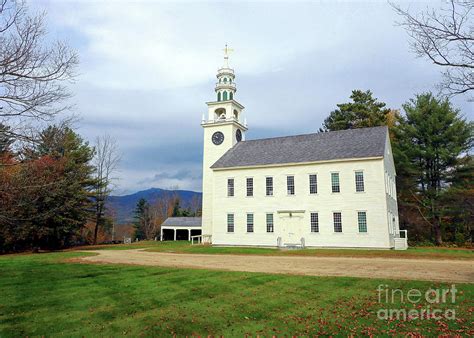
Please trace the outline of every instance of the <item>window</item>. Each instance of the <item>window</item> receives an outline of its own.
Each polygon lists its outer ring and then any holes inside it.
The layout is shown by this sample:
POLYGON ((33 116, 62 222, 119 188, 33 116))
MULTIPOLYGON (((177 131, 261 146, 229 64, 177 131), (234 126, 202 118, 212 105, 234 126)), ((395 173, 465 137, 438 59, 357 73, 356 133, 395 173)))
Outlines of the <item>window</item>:
POLYGON ((233 197, 234 195, 234 180, 233 178, 229 178, 227 182, 227 193, 228 197, 233 197))
POLYGON ((227 232, 232 233, 234 232, 234 214, 227 214, 227 232))
POLYGON ((273 177, 266 177, 266 196, 273 196, 273 177))
POLYGON ((254 217, 253 213, 249 213, 248 215, 247 213, 247 232, 252 233, 250 232, 254 232, 254 217))
POLYGON ((247 178, 246 181, 246 193, 247 197, 252 197, 253 195, 253 178, 247 178))
POLYGON ((356 192, 364 192, 364 176, 362 171, 356 171, 355 174, 355 180, 356 188, 356 192))
POLYGON ((223 94, 223 101, 227 101, 228 97, 228 95, 227 91, 224 91, 223 94))
POLYGON ((358 222, 359 232, 365 233, 366 231, 367 233, 367 223, 366 212, 364 211, 359 211, 358 214, 358 222))
POLYGON ((317 194, 317 176, 316 174, 312 174, 310 175, 309 176, 309 184, 310 194, 317 194))
POLYGON ((272 213, 268 213, 267 215, 266 213, 266 222, 267 232, 270 233, 274 232, 274 224, 273 215, 272 213))
POLYGON ((342 217, 341 212, 335 212, 333 213, 334 227, 334 231, 337 232, 342 232, 342 217))
POLYGON ((230 92, 229 97, 230 100, 233 100, 233 92, 230 92))
POLYGON ((221 92, 218 92, 217 96, 217 100, 220 101, 221 101, 221 92))
POLYGON ((331 173, 331 177, 332 191, 334 193, 339 193, 340 191, 339 174, 340 173, 331 173))
POLYGON ((287 176, 287 194, 289 195, 293 195, 295 194, 294 177, 295 176, 287 176))
POLYGON ((311 213, 310 216, 310 218, 311 232, 319 232, 319 224, 318 213, 311 213))

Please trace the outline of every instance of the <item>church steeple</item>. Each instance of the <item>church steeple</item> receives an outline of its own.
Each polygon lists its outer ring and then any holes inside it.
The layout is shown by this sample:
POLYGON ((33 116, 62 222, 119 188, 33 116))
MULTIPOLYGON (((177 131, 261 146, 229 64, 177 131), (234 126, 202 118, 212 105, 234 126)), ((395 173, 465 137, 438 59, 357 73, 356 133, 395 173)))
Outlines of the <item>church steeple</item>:
POLYGON ((216 93, 218 102, 223 101, 233 100, 235 95, 236 90, 235 77, 234 70, 229 67, 229 54, 234 50, 229 48, 226 43, 224 50, 224 65, 218 70, 217 77, 217 82, 215 88, 216 93))
POLYGON ((203 155, 203 186, 202 190, 203 194, 202 209, 202 234, 208 238, 212 235, 213 222, 213 194, 214 188, 213 171, 211 167, 214 163, 239 142, 245 140, 245 133, 247 130, 247 125, 243 116, 244 108, 240 103, 236 101, 234 96, 236 91, 234 70, 229 67, 228 58, 230 50, 226 45, 224 52, 224 64, 218 71, 217 77, 218 81, 215 88, 217 100, 206 103, 208 107, 208 113, 203 115, 201 125, 204 130, 203 155))

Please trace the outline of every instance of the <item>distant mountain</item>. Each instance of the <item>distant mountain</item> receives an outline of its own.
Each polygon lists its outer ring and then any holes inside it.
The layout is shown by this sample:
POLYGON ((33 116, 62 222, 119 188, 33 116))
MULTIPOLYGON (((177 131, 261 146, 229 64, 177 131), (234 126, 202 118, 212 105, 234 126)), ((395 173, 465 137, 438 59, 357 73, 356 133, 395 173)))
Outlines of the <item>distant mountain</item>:
POLYGON ((121 196, 110 196, 107 202, 107 206, 112 208, 116 214, 116 219, 117 223, 122 224, 133 222, 133 212, 138 201, 142 198, 146 199, 151 204, 155 203, 158 199, 175 194, 179 197, 181 207, 185 209, 194 207, 192 201, 197 198, 199 202, 199 206, 201 205, 202 197, 202 193, 198 192, 183 190, 168 190, 157 188, 151 188, 151 189, 140 191, 133 194, 121 196))

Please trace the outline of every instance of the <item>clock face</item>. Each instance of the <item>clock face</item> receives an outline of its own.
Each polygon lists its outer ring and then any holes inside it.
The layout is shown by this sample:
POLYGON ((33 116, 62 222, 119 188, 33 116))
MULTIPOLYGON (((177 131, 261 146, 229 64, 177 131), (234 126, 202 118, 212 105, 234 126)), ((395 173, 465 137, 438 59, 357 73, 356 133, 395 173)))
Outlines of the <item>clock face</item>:
POLYGON ((216 145, 221 145, 224 140, 224 134, 222 132, 218 131, 219 132, 215 132, 212 136, 212 142, 216 145))
POLYGON ((236 138, 237 142, 240 142, 242 139, 242 133, 240 129, 237 129, 236 134, 236 138))

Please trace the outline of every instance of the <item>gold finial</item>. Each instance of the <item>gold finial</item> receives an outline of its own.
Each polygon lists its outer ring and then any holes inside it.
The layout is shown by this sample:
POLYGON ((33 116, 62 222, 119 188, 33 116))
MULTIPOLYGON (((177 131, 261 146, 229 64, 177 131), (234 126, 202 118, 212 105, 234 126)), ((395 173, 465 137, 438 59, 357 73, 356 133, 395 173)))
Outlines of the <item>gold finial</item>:
POLYGON ((232 49, 227 47, 229 46, 226 44, 224 50, 223 48, 224 54, 225 66, 228 67, 228 64, 229 54, 235 50, 232 49))

